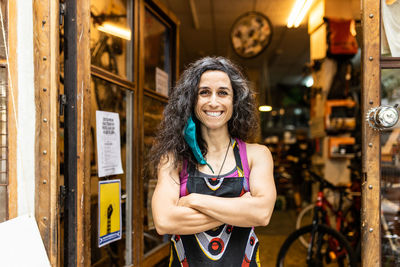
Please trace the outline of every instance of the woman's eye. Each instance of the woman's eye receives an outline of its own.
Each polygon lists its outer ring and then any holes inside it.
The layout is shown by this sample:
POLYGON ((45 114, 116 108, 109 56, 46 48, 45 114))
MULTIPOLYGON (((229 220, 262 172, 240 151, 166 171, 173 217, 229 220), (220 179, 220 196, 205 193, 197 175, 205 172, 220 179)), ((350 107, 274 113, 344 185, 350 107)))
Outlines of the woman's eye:
POLYGON ((206 90, 201 90, 199 93, 199 95, 207 95, 209 92, 206 90))
POLYGON ((226 91, 220 91, 219 94, 224 96, 228 95, 228 92, 226 91))

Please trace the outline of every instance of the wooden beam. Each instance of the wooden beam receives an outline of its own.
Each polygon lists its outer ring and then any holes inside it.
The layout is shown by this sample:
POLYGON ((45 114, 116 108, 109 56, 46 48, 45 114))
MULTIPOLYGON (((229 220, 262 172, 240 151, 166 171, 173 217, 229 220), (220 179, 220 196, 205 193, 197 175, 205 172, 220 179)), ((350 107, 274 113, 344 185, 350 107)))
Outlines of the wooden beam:
POLYGON ((34 57, 35 85, 36 125, 35 141, 36 139, 35 152, 36 157, 35 166, 35 182, 36 186, 35 199, 35 215, 42 238, 50 261, 52 265, 57 265, 59 260, 58 253, 59 249, 58 230, 59 221, 57 208, 58 176, 59 171, 58 154, 58 127, 59 123, 58 110, 59 72, 59 36, 58 13, 58 0, 33 0, 34 57))
MULTIPOLYGON (((380 213, 380 133, 373 130, 363 119, 362 131, 363 169, 362 194, 361 226, 362 238, 361 242, 362 246, 362 266, 381 266, 380 213)), ((362 18, 363 38, 362 61, 363 65, 362 82, 362 117, 364 117, 369 109, 380 105, 380 6, 380 1, 372 0, 364 0, 362 3, 362 18)))
POLYGON ((90 225, 94 222, 90 222, 90 197, 91 193, 90 188, 90 172, 91 168, 90 163, 91 152, 90 139, 90 125, 91 106, 90 83, 91 64, 90 49, 90 0, 76 0, 77 5, 76 14, 76 28, 77 52, 76 56, 77 60, 77 78, 76 82, 77 94, 77 106, 76 108, 77 114, 77 203, 77 266, 90 266, 91 255, 90 250, 91 246, 90 241, 90 225))
POLYGON ((90 266, 91 257, 90 252, 90 168, 91 139, 86 137, 90 135, 90 112, 91 108, 90 83, 90 0, 68 0, 66 4, 64 34, 65 39, 64 43, 66 47, 64 57, 65 62, 64 75, 64 89, 67 100, 65 111, 65 173, 66 199, 64 233, 65 237, 64 246, 65 253, 64 260, 64 265, 73 266, 90 266))

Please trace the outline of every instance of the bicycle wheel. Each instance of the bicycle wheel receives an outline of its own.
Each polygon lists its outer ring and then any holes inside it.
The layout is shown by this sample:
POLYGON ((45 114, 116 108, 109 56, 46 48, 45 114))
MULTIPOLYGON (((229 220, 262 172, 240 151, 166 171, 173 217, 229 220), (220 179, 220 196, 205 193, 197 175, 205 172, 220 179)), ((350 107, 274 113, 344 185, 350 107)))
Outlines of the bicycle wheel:
POLYGON ((329 266, 352 267, 356 267, 356 262, 352 248, 343 235, 333 229, 321 224, 315 226, 309 225, 299 229, 292 233, 285 241, 281 247, 279 252, 276 267, 282 267, 301 266, 318 267, 329 266), (313 229, 315 227, 315 233, 313 242, 309 241, 307 249, 301 244, 300 237, 305 236, 311 236, 313 229), (311 256, 307 263, 308 247, 311 247, 311 256))
MULTIPOLYGON (((301 211, 297 217, 296 222, 296 229, 299 229, 307 225, 313 224, 312 223, 312 221, 314 216, 314 212, 315 204, 310 204, 303 209, 301 211)), ((304 237, 305 236, 300 236, 300 241, 306 249, 308 246, 308 242, 305 240, 309 239, 304 237)))

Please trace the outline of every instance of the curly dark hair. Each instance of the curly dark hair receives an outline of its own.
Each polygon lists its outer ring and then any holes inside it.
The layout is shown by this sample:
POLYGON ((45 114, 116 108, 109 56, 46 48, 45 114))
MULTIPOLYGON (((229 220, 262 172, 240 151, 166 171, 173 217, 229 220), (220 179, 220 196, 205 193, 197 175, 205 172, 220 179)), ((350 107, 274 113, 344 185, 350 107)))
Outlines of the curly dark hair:
POLYGON ((150 152, 149 164, 156 169, 162 157, 170 154, 174 156, 174 162, 175 166, 184 159, 196 163, 194 156, 184 139, 183 131, 188 118, 192 115, 197 127, 197 140, 204 156, 207 152, 207 148, 205 143, 201 136, 199 122, 194 115, 194 110, 197 99, 199 82, 202 74, 207 71, 214 70, 223 71, 229 76, 233 90, 233 112, 232 117, 228 122, 228 130, 231 137, 240 139, 245 141, 252 137, 259 126, 256 110, 254 94, 247 80, 238 67, 229 60, 223 57, 204 57, 189 65, 183 73, 169 97, 169 101, 164 110, 163 119, 161 123, 153 146, 150 152))

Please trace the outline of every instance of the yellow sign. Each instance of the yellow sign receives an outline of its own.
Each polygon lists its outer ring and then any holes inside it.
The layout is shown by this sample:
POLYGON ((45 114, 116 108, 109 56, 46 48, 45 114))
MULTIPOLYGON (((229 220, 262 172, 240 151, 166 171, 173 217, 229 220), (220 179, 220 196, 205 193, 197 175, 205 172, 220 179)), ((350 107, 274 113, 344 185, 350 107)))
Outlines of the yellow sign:
POLYGON ((99 241, 99 247, 103 246, 117 240, 121 239, 122 234, 121 219, 121 192, 120 188, 121 183, 119 179, 114 180, 99 181, 99 201, 98 217, 99 241))

